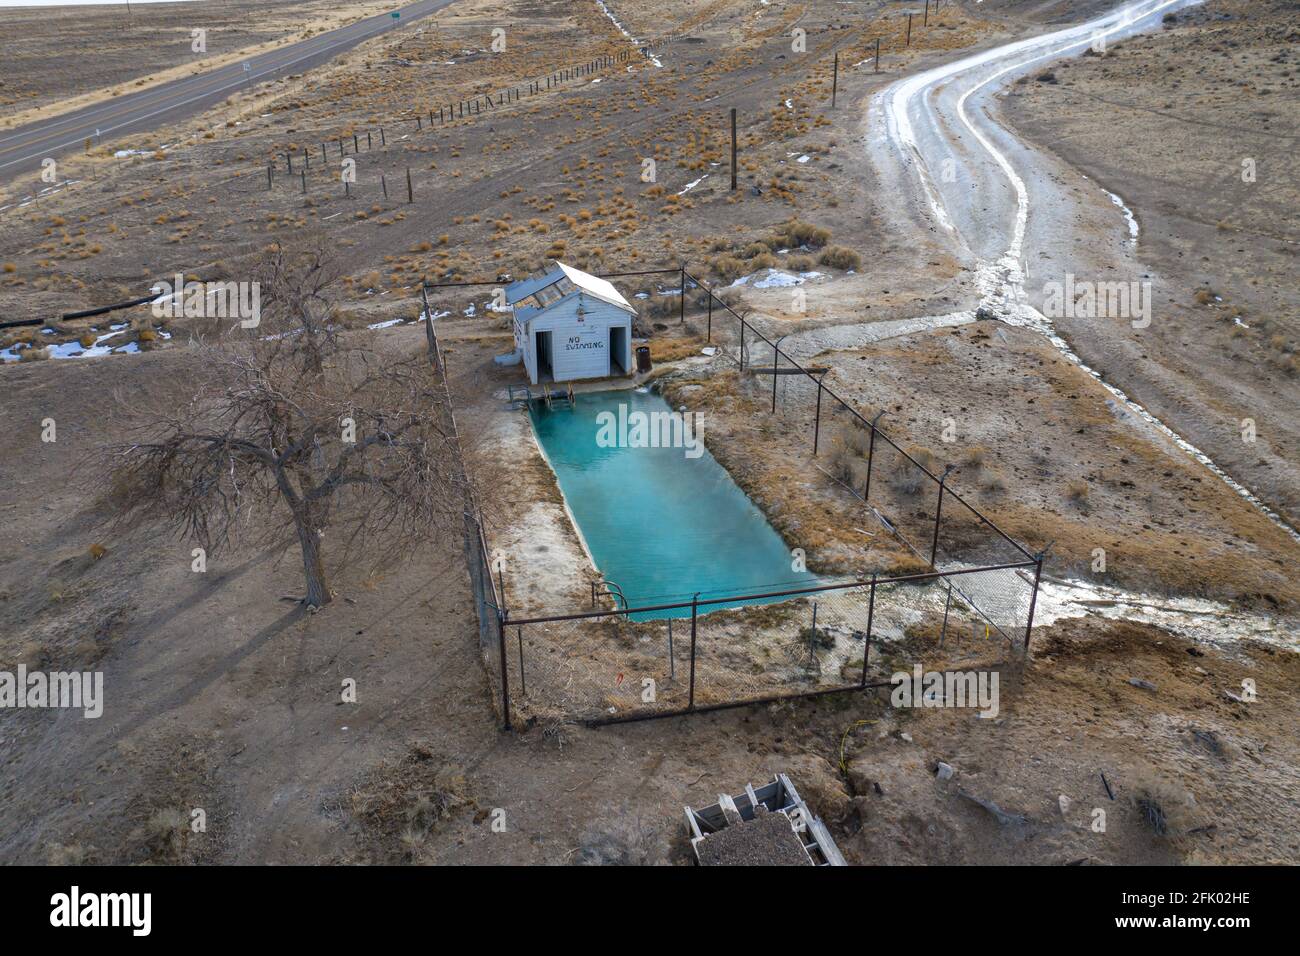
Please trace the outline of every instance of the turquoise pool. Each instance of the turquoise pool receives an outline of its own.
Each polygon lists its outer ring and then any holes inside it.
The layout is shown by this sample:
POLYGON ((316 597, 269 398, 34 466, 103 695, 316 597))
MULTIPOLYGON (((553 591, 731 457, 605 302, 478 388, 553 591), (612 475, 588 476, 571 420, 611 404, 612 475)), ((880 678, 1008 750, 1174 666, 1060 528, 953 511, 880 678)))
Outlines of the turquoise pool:
MULTIPOLYGON (((576 407, 535 408, 531 411, 533 427, 598 571, 621 587, 632 607, 689 600, 695 590, 704 598, 801 587, 818 583, 815 574, 793 571, 791 551, 757 508, 706 449, 675 447, 646 447, 646 433, 637 431, 638 416, 672 411, 659 395, 636 391, 610 391, 577 395, 576 407)), ((651 614, 647 617, 690 616, 689 609, 651 614)), ((753 601, 709 606, 716 609, 753 601)), ((702 433, 707 434, 708 418, 703 419, 702 433)))

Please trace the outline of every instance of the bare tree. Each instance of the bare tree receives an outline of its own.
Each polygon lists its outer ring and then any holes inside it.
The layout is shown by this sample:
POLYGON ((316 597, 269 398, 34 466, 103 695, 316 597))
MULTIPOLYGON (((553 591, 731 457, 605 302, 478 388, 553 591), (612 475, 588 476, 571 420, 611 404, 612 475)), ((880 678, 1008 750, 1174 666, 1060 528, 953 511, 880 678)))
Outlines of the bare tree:
POLYGON ((179 407, 144 415, 137 425, 138 439, 109 449, 110 510, 119 521, 163 520, 213 554, 237 538, 266 544, 296 537, 302 553, 308 606, 321 607, 332 599, 323 546, 327 530, 340 541, 334 563, 344 567, 363 553, 379 568, 443 531, 460 528, 468 499, 442 380, 422 353, 349 344, 332 334, 310 337, 303 322, 307 311, 322 329, 329 324, 327 298, 319 291, 284 293, 285 325, 279 332, 261 328, 236 340, 196 344, 202 361, 191 399, 179 407))
POLYGON ((330 353, 338 348, 338 331, 334 321, 333 288, 344 272, 340 257, 323 237, 317 236, 288 247, 277 242, 262 252, 255 278, 260 285, 263 322, 266 328, 296 338, 294 349, 301 357, 305 370, 320 373, 330 353))

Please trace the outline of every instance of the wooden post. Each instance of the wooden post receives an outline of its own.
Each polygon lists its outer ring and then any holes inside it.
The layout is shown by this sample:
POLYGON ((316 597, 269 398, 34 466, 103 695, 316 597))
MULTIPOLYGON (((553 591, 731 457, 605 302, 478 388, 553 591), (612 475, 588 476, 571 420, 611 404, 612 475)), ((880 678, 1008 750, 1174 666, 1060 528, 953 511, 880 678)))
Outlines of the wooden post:
POLYGON ((268 183, 268 191, 272 190, 273 163, 268 163, 267 169, 268 183))
POLYGON ((406 176, 408 192, 408 204, 413 204, 413 190, 410 169, 408 166, 406 169, 406 176))
POLYGON ((838 52, 836 52, 834 56, 833 76, 832 97, 832 110, 836 107, 837 90, 838 80, 838 52))
POLYGON ((875 73, 880 73, 880 39, 877 37, 875 45, 875 73))
POLYGON ((732 107, 730 111, 731 139, 731 192, 737 189, 737 114, 736 108, 732 107))
POLYGON ((925 5, 923 17, 923 26, 928 26, 928 10, 929 0, 925 0, 925 5))
POLYGON ((381 173, 381 184, 383 196, 385 200, 388 198, 388 192, 386 184, 386 177, 381 173))
POLYGON ((912 29, 912 24, 913 14, 908 12, 907 19, 906 45, 910 48, 910 40, 912 29))
POLYGON ((290 175, 294 173, 292 162, 292 155, 286 151, 285 157, 286 155, 287 170, 290 175))
POLYGON ((305 195, 307 191, 306 188, 306 175, 305 170, 301 172, 301 192, 305 195))

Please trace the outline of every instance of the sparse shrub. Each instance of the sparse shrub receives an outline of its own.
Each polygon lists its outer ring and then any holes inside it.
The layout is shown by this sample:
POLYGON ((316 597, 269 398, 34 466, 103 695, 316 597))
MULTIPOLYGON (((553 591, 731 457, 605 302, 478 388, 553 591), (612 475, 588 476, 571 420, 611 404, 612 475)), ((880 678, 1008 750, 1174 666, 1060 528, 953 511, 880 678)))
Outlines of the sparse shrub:
POLYGON ((745 274, 747 270, 746 263, 731 255, 716 256, 710 261, 709 265, 714 274, 725 280, 733 280, 745 274))
POLYGON ((860 269, 861 265, 861 257, 857 252, 846 247, 837 245, 826 248, 821 254, 818 261, 828 267, 844 271, 860 269))
POLYGON ((605 827, 591 830, 584 834, 578 847, 572 858, 574 866, 640 866, 655 865, 664 861, 665 855, 663 844, 653 828, 642 823, 639 819, 621 816, 605 827))
POLYGON ((185 813, 178 808, 165 808, 157 811, 149 818, 145 826, 145 842, 152 860, 159 863, 175 863, 180 861, 184 852, 189 822, 185 813))
POLYGON ((1000 494, 1006 490, 1006 484, 1004 479, 998 472, 991 470, 987 470, 983 475, 979 484, 981 490, 988 494, 1000 494))
POLYGON ((1196 825, 1196 806, 1194 798, 1178 784, 1157 776, 1153 770, 1138 776, 1132 791, 1132 801, 1141 818, 1157 837, 1174 838, 1184 834, 1196 825))
POLYGON ((982 445, 974 445, 967 448, 962 457, 962 465, 966 470, 974 472, 982 469, 986 462, 987 456, 987 451, 982 445))
POLYGON ((820 248, 828 243, 831 237, 830 230, 797 220, 793 220, 784 227, 782 235, 787 245, 791 247, 806 246, 813 249, 820 248))
POLYGON ((1071 502, 1081 506, 1086 504, 1089 492, 1089 486, 1087 481, 1082 479, 1074 479, 1069 482, 1066 489, 1067 497, 1071 502))

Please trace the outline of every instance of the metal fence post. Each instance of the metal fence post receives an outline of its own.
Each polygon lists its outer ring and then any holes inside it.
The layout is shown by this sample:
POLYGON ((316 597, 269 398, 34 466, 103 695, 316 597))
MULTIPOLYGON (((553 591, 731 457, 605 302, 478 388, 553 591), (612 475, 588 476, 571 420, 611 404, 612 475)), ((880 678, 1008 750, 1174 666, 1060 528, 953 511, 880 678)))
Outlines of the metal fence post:
POLYGON ((740 338, 739 349, 739 363, 740 371, 743 372, 745 365, 744 338, 746 324, 742 318, 741 320, 740 338))
POLYGON ((680 291, 679 314, 679 323, 684 323, 686 287, 686 273, 685 273, 684 265, 680 267, 680 291))
POLYGON ((947 478, 954 469, 954 465, 950 464, 945 467, 943 474, 940 478, 935 522, 932 543, 932 551, 930 565, 932 569, 936 569, 937 549, 941 518, 942 506, 946 482, 947 478))
POLYGON ((667 630, 668 632, 668 643, 670 670, 670 681, 675 679, 675 667, 673 637, 672 618, 668 618, 667 630))
POLYGON ((869 657, 869 650, 871 641, 876 590, 876 573, 873 572, 870 585, 867 629, 864 644, 863 666, 860 686, 865 688, 867 681, 867 673, 869 657))
POLYGON ((430 362, 435 368, 439 367, 433 327, 432 309, 427 298, 427 290, 423 282, 421 282, 421 293, 424 309, 424 315, 426 326, 426 336, 427 346, 430 362))
MULTIPOLYGON (((505 616, 499 608, 496 614, 498 625, 498 637, 500 664, 500 674, 502 685, 503 729, 507 731, 511 729, 508 677, 505 636, 505 616)), ((487 571, 490 577, 491 572, 487 571)))
POLYGON ((517 627, 517 636, 519 657, 520 687, 521 696, 526 697, 526 682, 524 664, 524 653, 522 637, 522 626, 517 627))
POLYGON ((697 629, 698 591, 692 597, 691 620, 690 665, 688 699, 688 710, 694 710, 694 696, 696 668, 697 629))
POLYGON ((706 341, 711 342, 711 332, 713 303, 713 294, 711 289, 708 289, 707 324, 706 341))
POLYGON ((817 392, 815 418, 813 455, 816 456, 818 452, 820 423, 820 412, 823 387, 821 379, 817 379, 817 392))
POLYGON ((874 449, 876 438, 876 427, 875 422, 872 422, 868 454, 868 464, 863 496, 864 500, 869 503, 870 499, 870 491, 872 472, 874 461, 874 449))
POLYGON ((932 540, 932 551, 930 561, 931 568, 934 569, 935 565, 943 499, 946 479, 946 473, 940 480, 939 484, 935 523, 932 540))
POLYGON ((1034 579, 1034 585, 1029 608, 1024 641, 1025 652, 1028 653, 1030 642, 1037 597, 1039 589, 1044 555, 1041 551, 1036 559, 1036 567, 1034 579))
POLYGON ((773 360, 772 377, 773 383, 772 392, 771 413, 774 414, 776 410, 777 388, 778 376, 777 371, 779 360, 779 351, 776 345, 773 343, 773 360))

